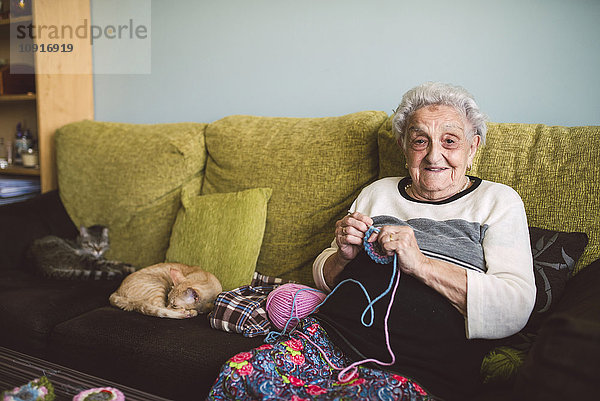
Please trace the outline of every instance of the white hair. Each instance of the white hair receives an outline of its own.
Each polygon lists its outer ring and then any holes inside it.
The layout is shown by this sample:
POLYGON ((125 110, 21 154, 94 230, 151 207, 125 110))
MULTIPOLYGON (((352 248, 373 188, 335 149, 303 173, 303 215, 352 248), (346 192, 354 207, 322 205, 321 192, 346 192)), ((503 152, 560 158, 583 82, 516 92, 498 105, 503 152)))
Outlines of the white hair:
POLYGON ((423 107, 433 105, 443 105, 452 107, 464 115, 468 122, 472 125, 473 129, 466 133, 468 139, 471 141, 474 135, 480 135, 482 144, 485 144, 487 128, 486 123, 487 117, 481 112, 473 97, 468 91, 461 87, 443 83, 433 82, 427 82, 410 90, 404 94, 400 104, 395 112, 392 123, 392 128, 397 140, 402 139, 406 131, 406 125, 411 115, 417 110, 423 107))

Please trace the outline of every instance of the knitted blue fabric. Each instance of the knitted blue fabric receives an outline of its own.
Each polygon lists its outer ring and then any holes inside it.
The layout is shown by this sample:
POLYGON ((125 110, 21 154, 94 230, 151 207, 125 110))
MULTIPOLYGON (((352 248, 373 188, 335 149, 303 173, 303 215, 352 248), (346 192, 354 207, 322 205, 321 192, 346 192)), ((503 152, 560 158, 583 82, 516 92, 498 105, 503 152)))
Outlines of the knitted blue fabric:
POLYGON ((388 264, 394 261, 394 256, 390 256, 380 253, 381 251, 377 242, 368 242, 369 237, 375 232, 379 233, 380 228, 373 226, 371 226, 365 234, 363 241, 364 249, 371 259, 380 264, 388 264))

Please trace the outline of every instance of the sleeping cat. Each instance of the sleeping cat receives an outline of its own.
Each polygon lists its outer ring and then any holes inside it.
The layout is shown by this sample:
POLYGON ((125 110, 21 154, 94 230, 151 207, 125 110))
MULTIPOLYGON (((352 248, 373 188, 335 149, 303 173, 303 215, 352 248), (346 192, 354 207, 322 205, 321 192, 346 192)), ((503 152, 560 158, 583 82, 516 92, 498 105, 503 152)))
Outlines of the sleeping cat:
POLYGON ((203 270, 199 267, 175 263, 160 263, 139 270, 125 278, 120 287, 109 298, 111 304, 127 311, 136 311, 146 315, 179 319, 193 317, 201 313, 209 312, 214 307, 213 303, 217 296, 222 290, 221 282, 212 274, 203 270))
POLYGON ((78 238, 74 241, 53 236, 47 236, 34 241, 28 250, 28 257, 35 268, 46 276, 63 279, 117 279, 135 271, 135 267, 125 263, 104 259, 103 255, 109 248, 108 228, 100 225, 95 225, 90 227, 81 227, 78 238))

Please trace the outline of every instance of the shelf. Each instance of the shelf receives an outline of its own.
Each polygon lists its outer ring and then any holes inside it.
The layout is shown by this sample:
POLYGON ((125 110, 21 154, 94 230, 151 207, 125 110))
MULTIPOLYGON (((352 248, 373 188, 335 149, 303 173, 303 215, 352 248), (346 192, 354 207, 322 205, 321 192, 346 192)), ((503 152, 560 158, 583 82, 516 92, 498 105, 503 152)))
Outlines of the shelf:
POLYGON ((29 168, 17 166, 10 166, 6 168, 0 168, 0 175, 19 175, 36 176, 40 176, 40 169, 38 168, 29 168))
POLYGON ((0 102, 7 102, 26 101, 32 101, 36 100, 36 94, 34 93, 28 93, 26 94, 16 94, 4 95, 0 95, 0 102))
POLYGON ((0 25, 8 25, 14 23, 18 23, 32 21, 32 17, 31 15, 27 15, 25 16, 16 17, 14 18, 0 19, 0 25))
MULTIPOLYGON (((38 140, 39 158, 40 167, 36 169, 14 166, 0 170, 0 177, 17 176, 39 178, 42 192, 57 188, 56 164, 54 146, 54 134, 58 128, 75 121, 94 119, 93 92, 92 44, 89 39, 74 37, 72 41, 78 52, 76 57, 59 57, 55 54, 36 52, 32 54, 32 60, 26 60, 34 66, 37 73, 35 77, 35 93, 26 93, 0 96, 0 125, 3 129, 2 138, 13 137, 10 132, 17 122, 25 120, 28 127, 32 129, 38 140)), ((35 21, 36 26, 78 26, 83 21, 90 21, 90 0, 35 0, 35 5, 32 9, 33 15, 21 15, 13 14, 11 19, 5 13, 0 20, 0 58, 9 58, 11 33, 21 25, 27 27, 35 21)), ((32 44, 38 43, 41 39, 37 37, 32 39, 32 44)), ((11 0, 1 0, 4 4, 4 10, 11 0)))

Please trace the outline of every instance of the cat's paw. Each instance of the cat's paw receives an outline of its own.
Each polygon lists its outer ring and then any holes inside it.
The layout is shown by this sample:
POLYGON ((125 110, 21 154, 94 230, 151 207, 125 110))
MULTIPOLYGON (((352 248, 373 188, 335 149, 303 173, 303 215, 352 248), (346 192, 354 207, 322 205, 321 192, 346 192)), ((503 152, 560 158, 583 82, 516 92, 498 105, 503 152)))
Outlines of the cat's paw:
POLYGON ((190 310, 185 310, 184 313, 186 318, 190 318, 195 317, 198 315, 198 311, 197 311, 193 309, 188 309, 190 310))

